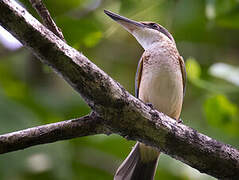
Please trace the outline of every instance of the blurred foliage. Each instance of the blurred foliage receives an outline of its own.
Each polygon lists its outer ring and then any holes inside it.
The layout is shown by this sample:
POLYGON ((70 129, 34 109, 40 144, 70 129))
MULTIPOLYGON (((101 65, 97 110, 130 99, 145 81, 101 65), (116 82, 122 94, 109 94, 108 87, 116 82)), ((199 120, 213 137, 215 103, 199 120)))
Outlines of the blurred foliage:
POLYGON ((211 125, 215 127, 217 127, 229 134, 236 135, 238 135, 239 120, 238 116, 239 117, 238 109, 237 105, 232 103, 227 99, 225 95, 219 94, 221 95, 216 95, 207 99, 204 104, 204 110, 209 123, 211 125))
MULTIPOLYGON (((239 77, 239 55, 238 51, 239 37, 239 0, 204 0, 200 1, 182 0, 118 0, 114 1, 104 0, 48 0, 44 2, 50 11, 57 24, 62 30, 68 44, 81 51, 98 66, 124 86, 129 92, 134 93, 134 77, 138 61, 143 51, 134 38, 127 33, 123 28, 104 15, 103 9, 108 9, 139 21, 155 21, 166 27, 174 35, 180 54, 185 58, 188 80, 187 89, 183 107, 182 116, 184 123, 214 138, 239 148, 239 83, 235 76, 239 77), (225 66, 215 66, 221 63, 225 66)), ((69 85, 46 66, 41 64, 29 51, 24 48, 10 50, 5 47, 3 39, 1 36, 0 55, 0 130, 1 134, 48 123, 79 117, 88 113, 90 109, 81 98, 69 85)), ((30 180, 35 179, 58 180, 73 179, 71 180, 111 179, 120 162, 126 157, 134 143, 115 135, 108 136, 98 135, 33 147, 22 151, 1 155, 0 160, 0 180, 30 180)), ((155 180, 164 179, 181 180, 188 179, 205 180, 214 178, 200 173, 184 164, 165 155, 161 155, 155 180)), ((39 19, 38 15, 31 6, 28 0, 19 0, 35 17, 39 19)))
POLYGON ((200 79, 201 73, 201 68, 198 62, 193 58, 188 58, 185 65, 187 70, 187 75, 188 79, 192 82, 196 82, 195 81, 200 79))

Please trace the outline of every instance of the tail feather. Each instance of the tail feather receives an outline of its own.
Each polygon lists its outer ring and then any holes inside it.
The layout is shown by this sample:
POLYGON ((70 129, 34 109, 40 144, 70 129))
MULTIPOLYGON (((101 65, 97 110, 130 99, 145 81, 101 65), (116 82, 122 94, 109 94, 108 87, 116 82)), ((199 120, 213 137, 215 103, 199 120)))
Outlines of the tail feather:
POLYGON ((155 161, 144 163, 141 161, 139 161, 136 165, 135 169, 132 174, 131 179, 132 180, 153 180, 154 178, 156 168, 157 164, 157 159, 153 160, 155 161))
POLYGON ((114 180, 153 180, 154 178, 155 172, 157 165, 158 159, 158 155, 151 159, 150 161, 144 162, 142 156, 140 143, 136 143, 136 144, 132 150, 131 152, 118 169, 114 177, 114 180))

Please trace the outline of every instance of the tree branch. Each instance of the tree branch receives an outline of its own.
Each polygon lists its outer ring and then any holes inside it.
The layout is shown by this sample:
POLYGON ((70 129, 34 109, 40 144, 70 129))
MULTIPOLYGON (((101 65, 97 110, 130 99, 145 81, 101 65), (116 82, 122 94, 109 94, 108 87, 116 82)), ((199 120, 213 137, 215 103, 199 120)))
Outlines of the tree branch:
POLYGON ((110 134, 110 132, 106 129, 102 123, 102 119, 95 114, 96 113, 91 113, 91 114, 80 118, 59 122, 31 128, 11 133, 5 134, 0 136, 0 154, 8 153, 9 152, 24 149, 28 147, 34 146, 36 145, 55 142, 61 140, 71 139, 73 138, 91 135, 100 134, 110 134))
POLYGON ((48 10, 45 6, 43 2, 40 0, 29 0, 33 7, 37 12, 41 18, 42 18, 43 22, 49 30, 50 30, 57 36, 64 41, 65 41, 63 34, 60 28, 58 28, 51 16, 48 10))
POLYGON ((197 131, 175 121, 162 113, 152 109, 131 95, 121 87, 121 85, 112 79, 95 65, 88 60, 85 56, 66 44, 42 25, 25 10, 12 0, 0 0, 0 24, 4 27, 16 37, 37 56, 41 59, 42 62, 50 66, 60 75, 77 91, 78 91, 91 108, 104 120, 104 126, 112 132, 119 134, 128 139, 137 140, 157 148, 161 151, 199 170, 200 171, 221 179, 238 179, 239 175, 239 151, 231 146, 224 144, 197 132, 197 131))

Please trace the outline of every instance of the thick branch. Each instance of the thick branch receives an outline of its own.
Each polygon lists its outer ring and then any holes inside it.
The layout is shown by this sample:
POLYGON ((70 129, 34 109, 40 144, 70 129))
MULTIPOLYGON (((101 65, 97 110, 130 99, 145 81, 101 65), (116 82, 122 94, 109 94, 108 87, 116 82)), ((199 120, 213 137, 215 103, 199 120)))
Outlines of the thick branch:
POLYGON ((184 162, 200 171, 221 179, 238 179, 239 175, 239 151, 228 145, 223 144, 204 135, 182 124, 179 124, 172 119, 152 109, 131 95, 126 91, 117 83, 80 53, 66 44, 48 30, 35 19, 25 10, 13 1, 9 0, 0 0, 0 24, 13 34, 26 46, 45 63, 49 65, 65 79, 75 90, 79 92, 91 108, 99 114, 104 120, 105 126, 115 133, 117 133, 129 139, 137 140, 158 148, 161 151, 171 156, 184 162))
POLYGON ((105 133, 103 134, 109 134, 107 130, 104 127, 102 123, 102 119, 97 116, 93 113, 90 115, 75 119, 45 125, 31 128, 24 130, 6 134, 0 136, 0 154, 1 154, 22 149, 36 145, 54 142, 56 141, 70 139, 78 137, 105 133))

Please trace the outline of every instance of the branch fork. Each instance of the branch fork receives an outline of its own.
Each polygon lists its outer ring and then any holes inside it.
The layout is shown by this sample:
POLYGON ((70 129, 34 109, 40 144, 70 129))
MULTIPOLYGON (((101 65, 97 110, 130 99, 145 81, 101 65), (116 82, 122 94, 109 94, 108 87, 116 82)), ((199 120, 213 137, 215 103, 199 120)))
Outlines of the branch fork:
POLYGON ((54 142, 60 140, 69 139, 88 135, 117 133, 129 139, 136 140, 157 148, 161 151, 197 169, 202 173, 206 173, 220 179, 238 179, 239 175, 239 151, 229 145, 224 144, 198 132, 193 129, 175 121, 169 117, 151 108, 127 92, 123 87, 95 65, 81 53, 69 46, 61 39, 31 16, 27 11, 12 0, 0 0, 0 25, 9 31, 37 56, 42 62, 50 66, 74 88, 83 98, 91 108, 94 113, 81 118, 45 125, 3 135, 0 136, 0 153, 5 153, 22 149, 35 145, 54 142))

